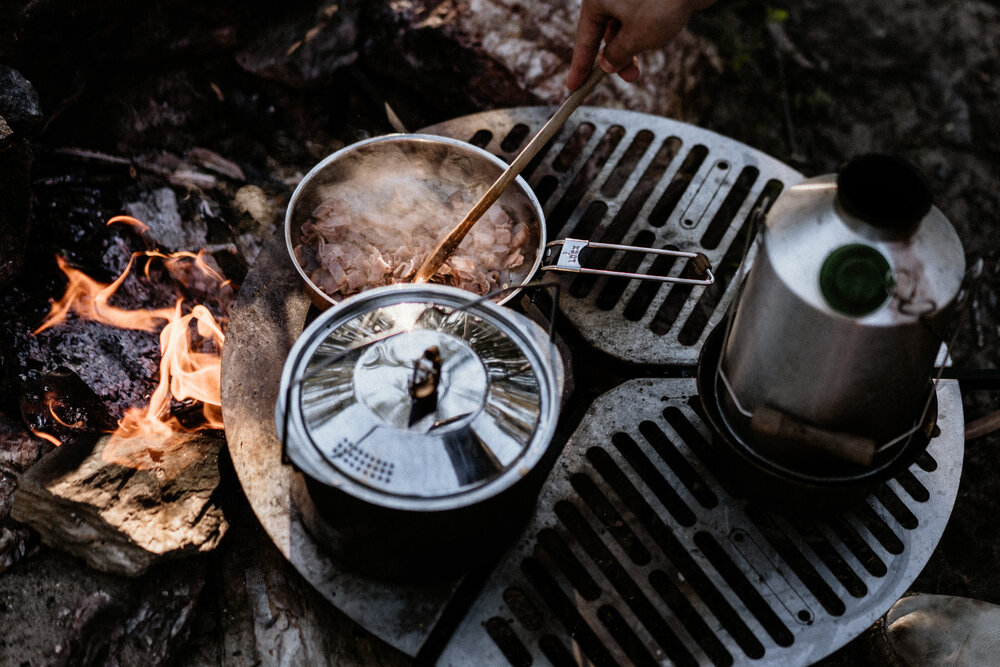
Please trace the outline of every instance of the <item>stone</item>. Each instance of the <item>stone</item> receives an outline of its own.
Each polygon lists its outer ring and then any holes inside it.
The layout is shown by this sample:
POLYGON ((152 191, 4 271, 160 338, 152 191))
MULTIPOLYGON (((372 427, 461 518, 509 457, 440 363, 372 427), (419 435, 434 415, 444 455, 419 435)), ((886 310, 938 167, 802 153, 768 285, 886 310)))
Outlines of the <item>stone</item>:
POLYGON ((206 558, 190 558, 133 579, 94 571, 78 559, 55 550, 42 548, 41 552, 0 575, 0 665, 142 665, 146 667, 190 663, 176 661, 192 632, 201 595, 206 586, 206 558))
POLYGON ((181 213, 177 196, 173 189, 168 187, 163 187, 147 192, 142 192, 137 199, 125 203, 124 208, 129 215, 145 223, 149 228, 147 234, 148 238, 161 248, 169 250, 181 250, 194 251, 207 245, 207 226, 204 220, 185 220, 181 213))
POLYGON ((14 519, 35 529, 44 543, 79 556, 97 570, 131 576, 140 575, 155 563, 215 549, 229 526, 214 494, 219 484, 218 457, 221 439, 201 433, 183 433, 166 436, 104 437, 92 448, 69 446, 58 448, 39 461, 21 478, 10 513, 14 519))
POLYGON ((1000 606, 977 600, 953 596, 929 594, 917 594, 900 599, 885 616, 885 643, 893 663, 902 667, 922 667, 930 664, 939 667, 975 667, 996 663, 1000 645, 1000 606))
POLYGON ((277 81, 294 88, 313 88, 330 83, 334 74, 341 68, 356 62, 358 55, 355 47, 358 37, 356 2, 327 2, 314 9, 296 10, 288 12, 285 18, 276 24, 268 24, 236 54, 236 61, 245 70, 257 76, 277 81))
POLYGON ((32 161, 32 153, 27 140, 11 129, 0 113, 0 202, 4 202, 0 209, 0 290, 4 289, 19 273, 23 264, 30 230, 32 195, 30 185, 30 173, 32 161), (3 137, 6 126, 8 135, 3 137))
POLYGON ((18 71, 8 66, 0 64, 0 114, 9 126, 17 132, 26 133, 41 123, 44 118, 40 105, 38 93, 27 79, 18 71))
POLYGON ((4 572, 25 557, 34 542, 38 542, 29 529, 10 519, 10 510, 13 494, 17 487, 19 476, 41 456, 53 448, 52 444, 34 436, 26 429, 10 420, 0 413, 0 573, 4 572))

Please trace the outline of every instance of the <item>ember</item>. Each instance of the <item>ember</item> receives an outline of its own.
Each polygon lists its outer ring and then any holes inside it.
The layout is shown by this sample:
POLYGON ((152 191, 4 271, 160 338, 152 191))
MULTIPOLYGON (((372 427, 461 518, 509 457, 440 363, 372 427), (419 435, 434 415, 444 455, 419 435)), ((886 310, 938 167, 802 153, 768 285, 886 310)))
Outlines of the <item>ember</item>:
MULTIPOLYGON (((63 296, 52 303, 50 311, 35 333, 60 325, 73 313, 79 318, 120 328, 152 332, 159 330, 160 356, 158 384, 145 408, 129 407, 120 421, 109 446, 104 453, 105 459, 133 467, 138 458, 130 454, 128 440, 136 437, 157 435, 161 438, 180 432, 222 428, 220 389, 221 350, 224 340, 223 327, 208 308, 200 304, 187 308, 184 298, 178 297, 173 307, 127 310, 111 305, 111 300, 130 274, 137 258, 146 257, 144 272, 148 278, 151 263, 160 259, 172 277, 181 284, 207 281, 231 294, 229 283, 211 266, 207 254, 184 251, 168 254, 153 250, 133 254, 125 270, 111 283, 105 285, 72 266, 61 256, 56 257, 59 268, 67 277, 68 283, 63 296), (202 404, 201 418, 193 427, 184 424, 170 412, 172 401, 195 401, 202 404)), ((53 419, 62 426, 72 428, 77 422, 69 423, 59 416, 57 399, 49 397, 48 404, 53 419)), ((143 222, 128 216, 116 216, 107 223, 122 222, 133 226, 141 233, 148 228, 143 222)), ((57 445, 60 441, 56 436, 36 429, 35 434, 57 445)))

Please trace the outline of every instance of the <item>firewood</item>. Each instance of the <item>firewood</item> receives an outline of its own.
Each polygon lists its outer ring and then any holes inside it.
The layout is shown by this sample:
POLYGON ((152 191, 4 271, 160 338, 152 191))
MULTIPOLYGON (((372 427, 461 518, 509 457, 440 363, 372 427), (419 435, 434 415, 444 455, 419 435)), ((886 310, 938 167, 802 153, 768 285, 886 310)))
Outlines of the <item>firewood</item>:
POLYGON ((141 574, 156 562, 214 549, 229 526, 213 495, 220 480, 218 466, 219 438, 203 434, 171 434, 166 436, 104 437, 89 451, 81 447, 61 447, 43 458, 22 477, 10 513, 14 519, 35 529, 44 543, 79 556, 97 570, 133 576, 141 574))

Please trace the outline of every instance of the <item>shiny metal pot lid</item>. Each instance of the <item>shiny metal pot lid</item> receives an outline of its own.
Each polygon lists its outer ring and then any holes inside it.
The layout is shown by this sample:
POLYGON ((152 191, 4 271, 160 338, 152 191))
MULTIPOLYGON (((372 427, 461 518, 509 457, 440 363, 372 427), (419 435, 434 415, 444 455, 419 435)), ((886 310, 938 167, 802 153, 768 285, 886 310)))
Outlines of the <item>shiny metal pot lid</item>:
POLYGON ((461 290, 439 285, 397 285, 363 292, 322 313, 301 336, 287 358, 275 413, 279 436, 284 435, 286 456, 308 477, 369 502, 394 509, 445 510, 474 504, 511 486, 539 462, 554 432, 562 383, 562 361, 543 330, 524 316, 461 290))

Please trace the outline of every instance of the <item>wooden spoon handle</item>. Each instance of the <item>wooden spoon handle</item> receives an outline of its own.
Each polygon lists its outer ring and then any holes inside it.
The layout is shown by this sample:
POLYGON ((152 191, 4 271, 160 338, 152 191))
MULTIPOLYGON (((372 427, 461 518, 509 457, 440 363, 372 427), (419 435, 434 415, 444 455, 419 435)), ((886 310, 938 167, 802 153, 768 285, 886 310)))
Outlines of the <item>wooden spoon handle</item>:
POLYGON ((494 203, 525 167, 554 136, 573 112, 604 77, 604 71, 599 67, 595 67, 583 85, 571 93, 555 113, 466 215, 448 234, 414 274, 412 281, 416 283, 423 283, 428 281, 455 250, 473 226, 494 203))

